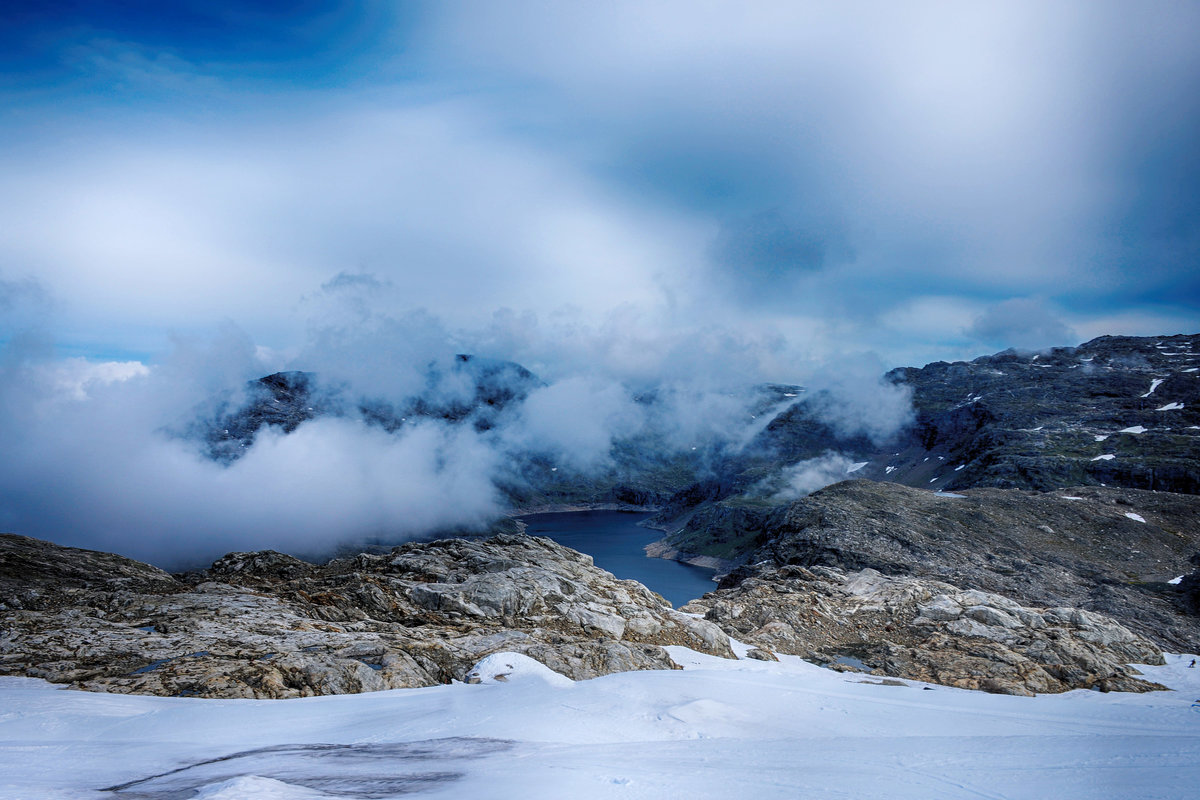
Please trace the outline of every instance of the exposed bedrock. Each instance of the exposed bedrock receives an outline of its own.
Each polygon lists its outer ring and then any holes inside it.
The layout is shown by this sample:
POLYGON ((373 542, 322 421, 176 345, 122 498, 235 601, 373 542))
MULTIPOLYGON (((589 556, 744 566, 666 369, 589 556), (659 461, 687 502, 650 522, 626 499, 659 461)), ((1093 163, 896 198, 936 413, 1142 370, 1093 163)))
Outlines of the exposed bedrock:
POLYGON ((503 651, 523 653, 575 680, 621 671, 676 668, 662 646, 675 644, 731 658, 727 637, 714 624, 676 612, 661 597, 635 582, 620 580, 594 566, 590 557, 543 539, 507 534, 482 541, 448 540, 400 546, 383 555, 359 555, 318 566, 275 552, 232 553, 202 572, 175 577, 121 557, 67 548, 18 536, 0 535, 0 613, 0 673, 35 676, 96 691, 213 697, 279 698, 433 685, 463 679, 472 666, 487 654, 503 651))

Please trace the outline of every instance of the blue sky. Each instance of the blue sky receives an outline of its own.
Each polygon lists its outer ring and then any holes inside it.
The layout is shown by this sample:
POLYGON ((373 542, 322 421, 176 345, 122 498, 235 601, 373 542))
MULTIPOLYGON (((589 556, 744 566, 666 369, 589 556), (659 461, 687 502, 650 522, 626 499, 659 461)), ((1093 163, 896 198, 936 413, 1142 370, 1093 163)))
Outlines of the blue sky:
POLYGON ((21 342, 36 334, 60 355, 153 359, 180 339, 230 329, 281 363, 298 366, 323 324, 419 320, 453 346, 549 364, 603 355, 618 373, 650 370, 644 351, 682 352, 689 341, 715 362, 756 353, 760 378, 793 379, 791 371, 870 351, 886 366, 968 357, 999 349, 1072 344, 1105 333, 1166 334, 1200 330, 1200 47, 1200 3, 1051 3, 247 3, 53 2, 4 4, 0 27, 0 338, 21 342))

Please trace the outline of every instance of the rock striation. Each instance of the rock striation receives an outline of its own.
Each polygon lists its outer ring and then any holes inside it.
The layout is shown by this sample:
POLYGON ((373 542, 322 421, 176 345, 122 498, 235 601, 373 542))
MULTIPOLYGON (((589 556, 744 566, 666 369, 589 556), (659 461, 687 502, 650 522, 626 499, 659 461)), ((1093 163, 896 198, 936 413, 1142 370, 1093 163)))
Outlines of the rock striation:
POLYGON ((484 540, 454 539, 403 545, 383 554, 362 554, 317 565, 275 552, 233 553, 218 560, 207 570, 176 576, 119 556, 74 549, 13 535, 0 535, 0 673, 34 676, 88 690, 178 696, 280 698, 424 686, 465 679, 474 664, 496 651, 522 653, 575 680, 619 671, 676 668, 663 646, 682 645, 718 656, 733 657, 727 637, 715 624, 673 611, 665 600, 636 582, 619 580, 593 565, 591 558, 544 539, 507 534, 484 540))
POLYGON ((683 610, 703 615, 736 638, 755 647, 750 656, 771 661, 780 652, 837 668, 853 669, 997 693, 1028 695, 1084 688, 1105 691, 1145 691, 1166 688, 1140 679, 1129 663, 1162 664, 1162 655, 1154 644, 1103 615, 1072 608, 1039 608, 1023 606, 999 594, 959 588, 945 582, 907 577, 887 577, 870 568, 850 573, 828 567, 765 569, 730 588, 721 589, 685 606, 683 610))

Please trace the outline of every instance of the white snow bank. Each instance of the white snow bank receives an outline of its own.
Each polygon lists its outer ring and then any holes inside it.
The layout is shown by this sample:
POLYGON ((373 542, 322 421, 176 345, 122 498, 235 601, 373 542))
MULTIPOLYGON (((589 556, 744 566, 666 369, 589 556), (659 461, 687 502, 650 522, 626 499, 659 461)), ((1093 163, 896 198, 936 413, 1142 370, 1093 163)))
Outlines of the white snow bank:
POLYGON ((1172 585, 1176 585, 1180 584, 1185 576, 1180 575, 1166 582, 1172 585))
POLYGON ((1146 522, 1145 518, 1140 515, 1136 513, 1130 512, 1125 512, 1124 516, 1132 520, 1142 523, 1146 522))
POLYGON ((1060 499, 1074 501, 1082 500, 1085 498, 1078 496, 1061 496, 1060 499))
POLYGON ((467 675, 468 682, 485 684, 508 683, 520 681, 531 681, 540 682, 559 687, 565 687, 575 685, 573 680, 552 670, 538 661, 528 656, 513 652, 502 652, 490 655, 478 662, 467 675))
POLYGON ((1091 459, 1091 461, 1108 460, 1112 460, 1116 458, 1115 454, 1104 454, 1095 457, 1091 459))
POLYGON ((1119 433, 1136 434, 1140 434, 1146 432, 1148 429, 1140 425, 1137 425, 1129 427, 1120 430, 1119 433))
POLYGON ((869 462, 857 462, 847 467, 846 472, 848 474, 856 472, 860 470, 869 464, 869 462))
POLYGON ((1160 411, 1181 410, 1185 408, 1184 404, 1179 402, 1172 402, 1167 404, 1156 409, 1156 411, 1160 411))
POLYGON ((1098 442, 1106 440, 1110 436, 1108 434, 1098 435, 1100 434, 1094 436, 1094 440, 1098 442))
POLYGON ((1166 379, 1156 378, 1152 379, 1150 387, 1148 391, 1144 394, 1139 397, 1146 398, 1153 394, 1157 387, 1162 384, 1166 379))
POLYGON ((36 679, 0 680, 0 798, 107 800, 120 796, 197 797, 211 800, 309 800, 314 797, 520 798, 530 800, 687 797, 692 800, 888 797, 894 800, 1078 797, 1185 798, 1200 784, 1200 726, 1191 704, 1200 696, 1200 670, 1186 667, 1195 656, 1166 655, 1166 666, 1136 666, 1140 673, 1177 691, 1132 694, 1079 691, 1030 698, 995 695, 909 681, 887 686, 876 676, 834 673, 785 654, 778 661, 726 660, 671 646, 667 651, 684 670, 621 673, 578 683, 560 692, 535 679, 497 687, 458 685, 279 701, 185 699, 64 692, 36 679), (100 791, 124 784, 125 792, 100 791))

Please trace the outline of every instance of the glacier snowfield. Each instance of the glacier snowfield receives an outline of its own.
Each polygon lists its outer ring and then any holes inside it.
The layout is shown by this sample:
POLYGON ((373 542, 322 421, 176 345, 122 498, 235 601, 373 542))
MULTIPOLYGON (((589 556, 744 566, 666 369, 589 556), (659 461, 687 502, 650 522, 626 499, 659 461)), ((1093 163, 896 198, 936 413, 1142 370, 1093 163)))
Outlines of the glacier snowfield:
POLYGON ((72 691, 31 678, 0 678, 0 798, 27 800, 326 800, 404 798, 759 798, 1195 798, 1200 781, 1200 668, 1189 668, 1193 655, 1169 655, 1166 667, 1138 667, 1149 678, 1175 690, 1141 695, 1079 691, 1031 698, 995 695, 827 670, 787 656, 778 663, 723 660, 672 647, 672 656, 685 670, 617 674, 575 683, 521 655, 491 655, 476 667, 473 684, 280 701, 212 700, 95 694, 72 691))

